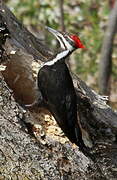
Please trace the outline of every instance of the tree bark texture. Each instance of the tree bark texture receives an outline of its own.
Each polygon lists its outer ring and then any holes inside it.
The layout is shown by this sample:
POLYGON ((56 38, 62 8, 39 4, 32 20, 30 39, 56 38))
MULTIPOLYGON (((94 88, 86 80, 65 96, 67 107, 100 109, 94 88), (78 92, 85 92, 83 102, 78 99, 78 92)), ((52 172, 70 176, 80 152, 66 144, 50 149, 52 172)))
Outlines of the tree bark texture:
POLYGON ((4 4, 0 12, 0 28, 1 26, 0 37, 1 61, 0 69, 5 66, 6 67, 4 71, 2 69, 0 76, 0 179, 32 179, 54 179, 52 180, 65 179, 69 180, 82 179, 86 180, 101 179, 114 180, 117 176, 117 112, 114 111, 108 106, 103 98, 91 89, 81 80, 75 75, 71 73, 76 91, 77 95, 78 118, 82 127, 83 139, 86 144, 93 145, 89 152, 87 157, 81 152, 79 152, 78 147, 72 145, 67 139, 65 144, 47 135, 45 136, 41 131, 36 125, 45 126, 46 113, 48 113, 51 120, 51 115, 42 108, 35 107, 26 109, 24 105, 32 103, 38 99, 38 103, 41 100, 39 92, 37 91, 36 82, 37 73, 42 63, 52 56, 52 53, 47 46, 28 31, 16 18, 4 4), (33 126, 34 133, 33 135, 31 126, 33 126), (93 161, 89 158, 93 156, 93 161))

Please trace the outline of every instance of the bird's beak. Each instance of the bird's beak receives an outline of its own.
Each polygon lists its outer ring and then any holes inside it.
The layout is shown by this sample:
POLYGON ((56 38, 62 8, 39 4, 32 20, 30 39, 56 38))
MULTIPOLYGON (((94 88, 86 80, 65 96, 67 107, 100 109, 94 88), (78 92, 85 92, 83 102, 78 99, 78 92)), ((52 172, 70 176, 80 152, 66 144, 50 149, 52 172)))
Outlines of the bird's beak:
POLYGON ((46 26, 46 29, 56 37, 59 42, 62 49, 66 49, 66 48, 63 42, 63 38, 64 38, 61 32, 55 30, 51 28, 46 26))
POLYGON ((57 31, 47 26, 46 25, 46 29, 55 36, 58 37, 60 34, 61 33, 57 31))

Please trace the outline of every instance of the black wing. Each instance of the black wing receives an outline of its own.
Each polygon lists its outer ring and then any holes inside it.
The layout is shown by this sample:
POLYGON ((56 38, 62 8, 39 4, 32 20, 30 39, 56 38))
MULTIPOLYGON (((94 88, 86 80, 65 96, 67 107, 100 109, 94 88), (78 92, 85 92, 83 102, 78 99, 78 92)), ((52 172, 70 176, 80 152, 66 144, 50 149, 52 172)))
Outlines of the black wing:
POLYGON ((70 140, 72 142, 77 144, 77 145, 81 143, 82 137, 80 128, 77 121, 77 110, 76 95, 71 77, 68 69, 65 63, 57 64, 57 63, 52 66, 45 66, 39 71, 38 78, 38 85, 41 92, 44 100, 47 105, 48 108, 65 134, 70 140))

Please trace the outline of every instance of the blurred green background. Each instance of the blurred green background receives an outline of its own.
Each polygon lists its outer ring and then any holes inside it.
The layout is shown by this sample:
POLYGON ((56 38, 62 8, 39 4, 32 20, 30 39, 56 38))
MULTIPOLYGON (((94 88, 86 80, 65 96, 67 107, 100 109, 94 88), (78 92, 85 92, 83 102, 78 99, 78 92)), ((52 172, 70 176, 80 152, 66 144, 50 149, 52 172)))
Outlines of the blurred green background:
MULTIPOLYGON (((83 81, 84 79, 86 83, 98 92, 98 77, 101 48, 103 41, 104 34, 107 26, 108 17, 112 7, 112 1, 106 0, 73 0, 75 1, 67 0, 10 0, 6 0, 7 4, 12 11, 16 16, 16 17, 22 21, 24 25, 28 27, 35 35, 41 39, 47 41, 48 45, 53 44, 53 46, 56 46, 55 38, 51 36, 46 32, 44 32, 44 35, 37 32, 42 31, 45 24, 46 25, 59 30, 65 30, 72 33, 78 34, 80 38, 83 42, 86 48, 83 50, 79 50, 74 53, 71 58, 70 65, 72 70, 79 75, 83 81), (64 13, 64 18, 62 17, 62 13, 64 13)), ((111 88, 111 94, 110 98, 112 102, 116 103, 117 101, 117 60, 117 53, 116 49, 117 45, 117 36, 114 41, 113 64, 111 83, 112 83, 111 88)))

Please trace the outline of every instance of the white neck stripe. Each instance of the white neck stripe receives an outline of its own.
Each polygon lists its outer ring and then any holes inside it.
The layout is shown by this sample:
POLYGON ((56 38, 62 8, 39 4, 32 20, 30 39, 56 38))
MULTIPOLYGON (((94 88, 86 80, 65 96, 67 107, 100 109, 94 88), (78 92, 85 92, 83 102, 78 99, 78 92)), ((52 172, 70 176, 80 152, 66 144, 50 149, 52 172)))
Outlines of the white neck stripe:
POLYGON ((69 50, 65 50, 65 51, 60 52, 62 53, 57 54, 57 56, 52 60, 45 63, 44 64, 43 66, 48 65, 46 66, 50 66, 54 64, 58 61, 65 57, 69 54, 70 51, 69 50))

